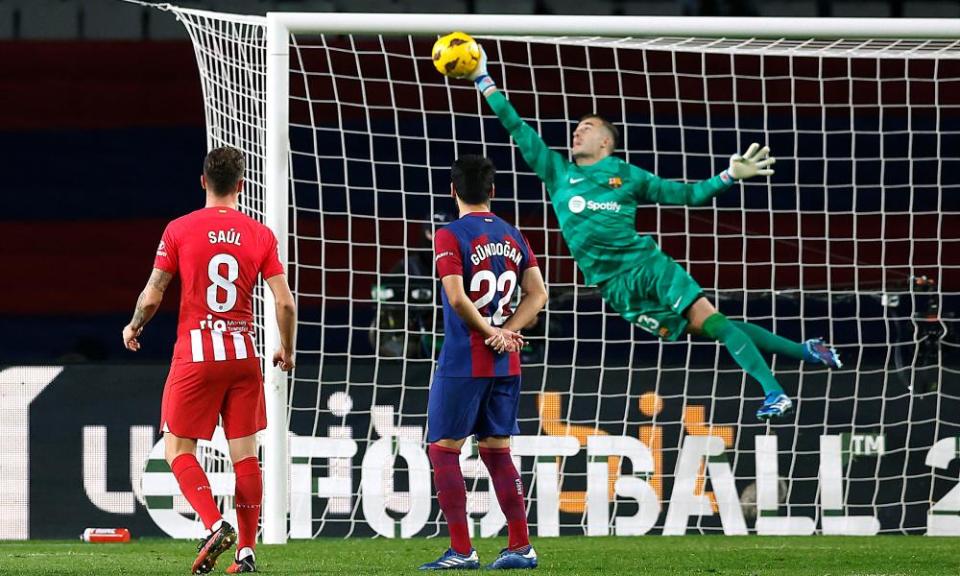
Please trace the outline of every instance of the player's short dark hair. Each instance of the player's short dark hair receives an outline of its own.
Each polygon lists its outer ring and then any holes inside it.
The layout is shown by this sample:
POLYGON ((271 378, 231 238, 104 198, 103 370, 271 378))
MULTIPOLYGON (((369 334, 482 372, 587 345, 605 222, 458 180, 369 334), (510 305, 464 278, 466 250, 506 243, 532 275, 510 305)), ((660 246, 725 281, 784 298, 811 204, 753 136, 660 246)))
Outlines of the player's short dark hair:
POLYGON ((451 170, 451 181, 458 197, 466 204, 475 205, 485 204, 489 202, 496 172, 495 166, 488 158, 479 155, 467 154, 459 157, 453 164, 451 170))
POLYGON ((238 182, 243 178, 245 167, 245 158, 241 151, 233 147, 225 146, 210 151, 206 156, 203 167, 203 172, 207 182, 208 190, 219 196, 226 196, 234 191, 238 182))
POLYGON ((606 119, 598 114, 594 113, 584 115, 580 118, 579 122, 589 119, 597 119, 601 124, 611 135, 613 142, 613 151, 616 150, 619 145, 620 137, 620 133, 617 127, 606 119))

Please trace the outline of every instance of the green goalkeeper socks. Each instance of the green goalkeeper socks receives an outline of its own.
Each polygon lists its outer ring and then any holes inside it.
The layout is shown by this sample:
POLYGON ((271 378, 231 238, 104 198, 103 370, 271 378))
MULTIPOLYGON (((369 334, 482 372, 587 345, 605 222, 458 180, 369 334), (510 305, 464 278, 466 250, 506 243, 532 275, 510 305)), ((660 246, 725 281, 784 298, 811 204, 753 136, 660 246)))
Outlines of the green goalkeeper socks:
POLYGON ((734 359, 747 373, 755 378, 761 385, 765 394, 784 391, 774 377, 769 367, 757 347, 748 335, 719 312, 712 315, 704 322, 702 330, 705 335, 724 344, 734 359))
POLYGON ((797 360, 804 360, 804 344, 795 342, 774 334, 760 326, 745 322, 731 321, 731 323, 745 333, 762 352, 770 354, 781 354, 797 360))

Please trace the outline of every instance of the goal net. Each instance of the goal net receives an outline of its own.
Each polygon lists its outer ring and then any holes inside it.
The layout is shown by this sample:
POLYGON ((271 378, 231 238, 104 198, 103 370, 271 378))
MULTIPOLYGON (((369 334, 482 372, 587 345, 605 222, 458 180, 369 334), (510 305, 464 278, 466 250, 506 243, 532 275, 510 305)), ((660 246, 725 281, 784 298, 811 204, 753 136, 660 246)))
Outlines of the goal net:
MULTIPOLYGON (((430 47, 437 33, 470 28, 471 20, 385 16, 383 32, 417 21, 407 34, 344 33, 317 25, 312 32, 278 33, 280 42, 267 49, 273 20, 175 9, 192 37, 204 90, 209 146, 238 146, 250 160, 243 206, 252 215, 284 224, 289 274, 299 307, 297 367, 289 382, 268 373, 268 391, 281 399, 265 449, 268 484, 282 487, 265 501, 265 538, 272 541, 328 535, 431 536, 446 530, 435 502, 424 440, 428 389, 443 330, 429 238, 455 211, 449 188, 449 165, 461 153, 484 153, 497 165, 495 211, 527 235, 543 269, 551 299, 536 324, 527 330, 518 438, 513 448, 527 490, 530 527, 534 535, 716 532, 778 534, 960 533, 960 351, 955 313, 960 299, 960 47, 953 39, 836 40, 699 38, 693 19, 687 36, 625 37, 593 27, 595 36, 478 36, 489 57, 491 74, 524 119, 554 148, 564 151, 577 118, 596 111, 622 128, 622 157, 667 179, 698 181, 718 173, 752 142, 767 143, 777 160, 775 177, 740 183, 705 207, 640 206, 637 227, 689 270, 720 310, 797 340, 821 336, 838 346, 846 366, 836 372, 777 357, 771 367, 797 405, 794 415, 767 425, 754 418, 763 394, 716 343, 695 338, 663 343, 620 319, 583 280, 561 237, 545 191, 471 83, 442 78, 431 66, 430 47), (267 71, 277 61, 289 66, 279 79, 267 71), (268 103, 286 92, 280 107, 268 103)), ((473 532, 494 535, 505 526, 473 444, 463 454, 473 532)), ((531 34, 559 26, 550 18, 525 21, 531 34)), ((271 322, 270 306, 259 306, 259 322, 271 322)))

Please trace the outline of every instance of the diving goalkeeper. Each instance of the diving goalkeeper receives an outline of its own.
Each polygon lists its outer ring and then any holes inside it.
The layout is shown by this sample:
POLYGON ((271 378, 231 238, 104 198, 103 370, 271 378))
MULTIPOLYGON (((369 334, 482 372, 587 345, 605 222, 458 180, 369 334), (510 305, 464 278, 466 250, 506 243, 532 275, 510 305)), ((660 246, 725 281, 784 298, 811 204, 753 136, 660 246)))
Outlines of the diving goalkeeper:
POLYGON ((772 175, 775 159, 769 156, 769 148, 752 144, 743 155, 733 155, 728 169, 709 179, 691 184, 664 180, 613 155, 619 135, 617 128, 599 115, 591 114, 582 117, 572 136, 571 161, 546 145, 537 133, 521 119, 488 74, 485 53, 476 68, 469 76, 519 148, 525 160, 545 184, 558 219, 563 236, 587 283, 598 285, 605 301, 627 321, 665 340, 674 341, 685 332, 719 341, 724 345, 737 363, 761 384, 766 398, 756 414, 761 421, 785 415, 794 405, 775 378, 760 351, 839 368, 841 364, 837 351, 818 338, 799 343, 776 335, 759 326, 727 319, 711 304, 696 281, 670 257, 662 252, 652 238, 636 233, 635 216, 639 203, 700 206, 729 189, 736 180, 772 175))

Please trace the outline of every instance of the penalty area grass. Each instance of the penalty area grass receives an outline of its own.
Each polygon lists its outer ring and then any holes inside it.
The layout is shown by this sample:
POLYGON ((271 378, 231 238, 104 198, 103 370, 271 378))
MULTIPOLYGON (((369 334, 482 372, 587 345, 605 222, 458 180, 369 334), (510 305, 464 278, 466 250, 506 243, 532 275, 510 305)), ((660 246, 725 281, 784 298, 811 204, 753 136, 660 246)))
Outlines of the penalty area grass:
MULTIPOLYGON (((855 576, 960 575, 960 539, 916 536, 839 537, 818 536, 800 537, 653 536, 634 537, 571 537, 532 539, 541 561, 536 573, 572 575, 640 575, 855 576)), ((195 554, 195 545, 188 541, 164 539, 143 539, 124 544, 91 544, 72 541, 42 541, 0 542, 0 574, 7 575, 187 575, 195 554)), ((261 573, 279 575, 333 575, 414 574, 420 564, 436 559, 448 546, 447 538, 405 540, 377 538, 294 540, 283 546, 258 545, 258 568, 261 573)), ((483 564, 493 561, 506 538, 474 540, 483 564)), ((230 562, 232 550, 220 558, 213 574, 222 574, 230 562)))

